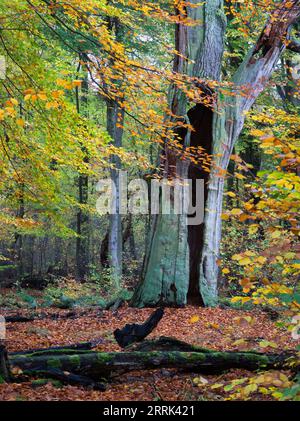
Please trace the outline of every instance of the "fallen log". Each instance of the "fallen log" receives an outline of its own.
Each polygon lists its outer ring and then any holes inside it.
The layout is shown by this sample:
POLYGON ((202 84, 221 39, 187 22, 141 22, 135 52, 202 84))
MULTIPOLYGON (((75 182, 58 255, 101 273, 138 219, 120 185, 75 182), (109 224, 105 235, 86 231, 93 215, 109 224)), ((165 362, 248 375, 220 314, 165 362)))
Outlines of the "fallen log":
POLYGON ((16 315, 14 316, 7 316, 5 317, 5 321, 8 323, 24 323, 31 322, 35 320, 35 317, 33 316, 26 316, 16 315))
MULTIPOLYGON (((24 323, 31 322, 37 320, 41 320, 48 319, 52 320, 67 319, 73 319, 88 315, 90 315, 91 311, 90 308, 89 310, 85 310, 78 312, 74 311, 70 311, 66 313, 54 313, 50 314, 46 313, 35 313, 28 315, 24 316, 24 315, 17 314, 5 316, 5 321, 8 323, 24 323)), ((97 315, 101 315, 103 314, 99 312, 97 315)))
POLYGON ((132 352, 105 352, 83 351, 77 354, 41 355, 40 356, 24 355, 9 356, 9 360, 11 367, 17 367, 23 371, 29 372, 39 370, 57 369, 89 377, 96 380, 102 377, 108 377, 113 373, 117 371, 142 370, 146 369, 169 368, 183 369, 189 371, 198 371, 208 373, 216 373, 233 368, 240 368, 250 370, 254 370, 263 369, 263 370, 288 368, 295 369, 299 366, 299 360, 296 359, 296 353, 268 354, 263 354, 255 352, 224 352, 208 350, 204 350, 196 352, 168 351, 132 352))
POLYGON ((73 385, 86 387, 91 388, 95 390, 106 391, 106 384, 102 382, 97 382, 90 378, 85 376, 73 374, 73 373, 64 372, 61 370, 53 368, 54 369, 40 370, 36 370, 26 371, 22 373, 22 377, 17 380, 22 381, 28 381, 27 377, 34 377, 46 379, 54 379, 59 381, 64 384, 69 384, 73 385))
POLYGON ((115 330, 114 335, 116 340, 121 347, 124 348, 131 344, 135 342, 139 342, 141 341, 152 332, 164 315, 164 311, 161 307, 153 312, 147 320, 142 324, 126 324, 124 328, 115 330))
POLYGON ((61 354, 65 353, 69 353, 71 351, 79 351, 91 350, 93 349, 103 342, 103 339, 99 338, 88 342, 84 342, 80 343, 67 345, 63 346, 54 346, 47 348, 39 348, 31 349, 23 351, 19 351, 11 352, 10 354, 11 356, 18 355, 26 355, 30 354, 35 356, 44 355, 46 354, 49 355, 61 353, 61 354))
POLYGON ((203 352, 207 353, 210 352, 214 352, 204 348, 200 347, 196 345, 192 345, 186 342, 170 337, 165 337, 164 336, 151 340, 146 340, 140 343, 136 344, 132 344, 127 347, 126 346, 126 350, 131 351, 147 352, 154 351, 172 351, 193 352, 203 352))

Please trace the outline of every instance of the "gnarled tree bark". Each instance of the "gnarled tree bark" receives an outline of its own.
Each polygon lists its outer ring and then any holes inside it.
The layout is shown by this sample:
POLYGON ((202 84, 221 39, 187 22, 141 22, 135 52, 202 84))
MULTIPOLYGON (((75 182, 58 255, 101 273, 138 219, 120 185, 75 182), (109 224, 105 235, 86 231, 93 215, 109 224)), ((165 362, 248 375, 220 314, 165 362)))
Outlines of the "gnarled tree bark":
MULTIPOLYGON (((145 257, 142 279, 133 298, 133 304, 140 307, 161 304, 181 306, 187 304, 187 296, 194 301, 201 301, 199 289, 199 270, 201 245, 203 233, 203 226, 187 226, 187 215, 170 215, 160 214, 155 216, 152 222, 149 245, 145 257)), ((193 77, 199 77, 218 81, 220 77, 226 22, 222 0, 210 0, 203 5, 196 7, 197 1, 193 0, 186 5, 185 12, 187 17, 200 23, 190 26, 180 23, 176 24, 175 39, 177 54, 174 61, 174 72, 193 77)), ((190 109, 186 96, 175 86, 171 86, 169 97, 169 106, 173 116, 185 118, 185 123, 191 124, 195 130, 191 132, 179 126, 175 131, 178 138, 185 147, 193 147, 202 146, 207 154, 210 154, 212 146, 212 126, 213 112, 211 108, 199 104, 190 109)), ((166 141, 162 156, 163 172, 164 178, 194 179, 203 179, 207 181, 209 175, 201 168, 194 168, 187 162, 179 158, 169 142, 166 141)), ((202 86, 208 95, 212 95, 211 91, 202 86)), ((171 119, 176 126, 176 117, 171 119)), ((205 197, 207 192, 205 187, 205 197)))
MULTIPOLYGON (((280 56, 286 47, 290 27, 300 18, 300 0, 285 0, 274 10, 254 47, 250 51, 233 78, 233 87, 234 95, 219 95, 214 110, 199 104, 189 110, 186 97, 176 88, 172 88, 169 103, 173 115, 186 116, 186 123, 191 123, 194 129, 192 133, 180 131, 183 146, 202 146, 207 153, 213 156, 209 178, 201 168, 195 168, 177 160, 167 142, 164 149, 165 165, 165 176, 179 176, 183 178, 205 178, 205 216, 203 225, 186 227, 186 220, 180 215, 158 215, 153 222, 148 250, 146 254, 142 279, 133 298, 133 304, 140 307, 163 303, 169 305, 185 305, 189 296, 190 301, 201 300, 207 307, 216 305, 218 298, 218 261, 221 236, 221 219, 224 183, 224 178, 233 148, 243 128, 246 113, 251 107, 268 82, 280 56), (173 170, 177 163, 177 171, 173 170)), ((187 2, 186 10, 187 16, 194 20, 201 21, 202 24, 188 27, 183 24, 176 24, 176 47, 180 54, 175 58, 174 71, 184 74, 219 81, 225 33, 225 18, 222 0, 207 0, 204 5, 190 7, 187 2)), ((202 86, 207 97, 211 91, 202 86)))

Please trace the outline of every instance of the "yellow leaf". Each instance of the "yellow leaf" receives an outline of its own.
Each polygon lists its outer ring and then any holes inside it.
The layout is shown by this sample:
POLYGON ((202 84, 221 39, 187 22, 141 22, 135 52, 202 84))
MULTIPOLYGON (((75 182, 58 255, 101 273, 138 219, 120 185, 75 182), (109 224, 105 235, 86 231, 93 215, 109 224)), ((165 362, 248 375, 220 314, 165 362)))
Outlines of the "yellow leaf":
POLYGON ((12 107, 6 107, 6 108, 5 110, 8 115, 13 116, 16 114, 16 110, 12 107))
POLYGON ((231 300, 232 303, 236 303, 242 300, 243 297, 237 296, 235 298, 234 296, 231 300))
POLYGON ((24 127, 25 123, 23 119, 19 118, 16 120, 16 124, 21 127, 24 127))
POLYGON ((232 256, 232 260, 236 260, 237 261, 241 260, 243 257, 243 256, 239 254, 236 254, 232 256))
POLYGON ((224 220, 229 220, 230 216, 228 214, 224 214, 224 212, 221 216, 221 219, 224 220))
POLYGON ((222 388, 224 385, 221 383, 215 383, 217 384, 213 384, 211 387, 211 389, 215 389, 222 388))
POLYGON ((259 226, 255 224, 253 226, 252 224, 249 228, 249 234, 255 234, 258 230, 259 226))
POLYGON ((64 95, 64 91, 62 90, 56 90, 57 91, 53 91, 51 94, 53 98, 57 99, 63 95, 64 95))
POLYGON ((284 254, 284 257, 287 259, 293 259, 295 257, 295 253, 293 252, 288 252, 284 254))
POLYGON ((236 318, 232 319, 236 321, 238 325, 243 326, 247 326, 249 324, 253 324, 253 320, 252 317, 248 316, 243 316, 241 317, 234 317, 236 318))
POLYGON ((200 317, 195 315, 196 316, 193 316, 190 318, 189 323, 197 323, 200 319, 200 317))
POLYGON ((280 238, 281 236, 281 231, 277 230, 275 232, 274 230, 271 234, 271 238, 276 239, 280 238))
POLYGON ((214 329, 219 329, 220 328, 219 324, 215 323, 209 323, 209 326, 213 328, 214 329))
POLYGON ((259 344, 260 347, 263 348, 271 347, 274 348, 278 348, 278 345, 274 342, 270 342, 266 340, 262 340, 259 344))
POLYGON ((57 79, 56 82, 58 86, 60 86, 64 87, 66 83, 66 81, 62 79, 57 79))
POLYGON ((247 178, 243 175, 239 173, 235 173, 235 177, 238 179, 241 179, 242 180, 247 178))
POLYGON ((243 304, 249 301, 251 301, 251 298, 249 297, 243 297, 242 296, 241 301, 243 304))
POLYGON ((46 105, 46 109, 56 108, 60 107, 59 106, 58 102, 54 101, 52 102, 48 102, 46 105))
POLYGON ((241 345, 246 343, 245 339, 239 339, 232 343, 233 346, 236 346, 241 345))
POLYGON ((243 390, 246 395, 248 395, 253 392, 257 391, 258 387, 258 385, 254 383, 252 384, 250 384, 246 386, 243 390))
POLYGON ((227 192, 226 195, 230 197, 235 198, 236 196, 236 194, 232 192, 227 192))
POLYGON ((223 270, 222 268, 222 273, 225 274, 229 274, 230 273, 230 269, 226 268, 224 268, 223 270))
POLYGON ((249 250, 247 250, 244 254, 249 257, 254 257, 256 254, 253 252, 249 250))
POLYGON ((249 210, 253 209, 254 205, 251 203, 248 202, 244 204, 244 208, 249 211, 249 210))
POLYGON ((47 99, 47 95, 44 93, 42 92, 37 94, 38 98, 44 101, 48 100, 47 99))
POLYGON ((263 256, 259 256, 256 260, 258 263, 265 264, 265 263, 267 259, 263 256))
POLYGON ((246 257, 244 258, 240 260, 239 260, 238 264, 239 262, 239 265, 244 266, 248 265, 252 263, 251 259, 248 257, 246 257))
POLYGON ((252 129, 250 133, 252 136, 259 137, 266 135, 264 134, 266 133, 261 130, 257 129, 253 129, 253 131, 252 129))
POLYGON ((242 214, 242 210, 240 209, 235 208, 231 210, 231 214, 234 215, 241 215, 242 214))
POLYGON ((193 383, 199 387, 201 387, 207 385, 209 383, 207 379, 201 376, 199 377, 197 377, 193 379, 193 383))

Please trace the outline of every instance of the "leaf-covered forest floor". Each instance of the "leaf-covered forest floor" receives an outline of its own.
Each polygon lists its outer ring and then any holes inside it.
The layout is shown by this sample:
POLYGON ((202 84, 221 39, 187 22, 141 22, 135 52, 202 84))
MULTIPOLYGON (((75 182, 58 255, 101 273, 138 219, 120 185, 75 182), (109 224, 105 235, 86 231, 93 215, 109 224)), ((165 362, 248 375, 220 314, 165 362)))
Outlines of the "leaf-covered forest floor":
MULTIPOLYGON (((163 400, 223 400, 229 398, 230 391, 225 392, 223 387, 214 386, 230 384, 232 380, 257 375, 245 370, 234 369, 220 375, 208 375, 196 373, 185 373, 170 369, 157 369, 159 370, 137 371, 116 375, 108 384, 106 392, 88 390, 81 387, 58 385, 50 381, 42 386, 32 382, 17 384, 0 384, 0 400, 127 400, 131 401, 140 400, 158 401, 163 400)), ((278 352, 296 347, 297 343, 285 329, 277 326, 266 313, 256 310, 247 311, 221 308, 210 309, 189 306, 181 309, 170 308, 165 310, 165 314, 158 326, 149 337, 171 336, 189 343, 216 350, 258 350, 262 352, 278 352)), ((71 344, 98 338, 102 338, 101 342, 95 350, 102 351, 122 351, 114 339, 113 332, 116 328, 121 328, 127 323, 142 323, 154 309, 135 309, 125 306, 114 312, 110 311, 92 309, 87 314, 72 318, 62 318, 54 320, 46 317, 26 323, 7 323, 7 347, 9 352, 29 349, 71 344)), ((251 400, 273 399, 270 395, 257 392, 251 394, 251 400)), ((48 309, 37 310, 50 315, 54 313, 65 314, 68 310, 48 309)), ((0 308, 0 314, 11 315, 17 311, 0 308)), ((17 310, 18 314, 27 315, 30 311, 24 309, 17 310)), ((79 308, 78 313, 83 311, 79 308)))

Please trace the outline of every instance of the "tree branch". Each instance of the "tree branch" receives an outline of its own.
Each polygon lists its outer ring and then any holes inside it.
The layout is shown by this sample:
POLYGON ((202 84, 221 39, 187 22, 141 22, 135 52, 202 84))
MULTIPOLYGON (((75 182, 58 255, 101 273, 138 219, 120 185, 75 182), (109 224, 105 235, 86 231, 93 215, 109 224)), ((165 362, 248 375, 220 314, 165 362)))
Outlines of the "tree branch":
POLYGON ((290 40, 288 46, 287 44, 287 49, 291 51, 296 53, 300 53, 300 42, 295 40, 290 40))
POLYGON ((239 105, 241 112, 249 110, 259 95, 264 89, 280 57, 286 46, 290 28, 300 17, 300 0, 284 0, 276 10, 272 14, 270 17, 253 49, 249 52, 246 58, 236 73, 233 79, 236 86, 242 91, 239 105))

